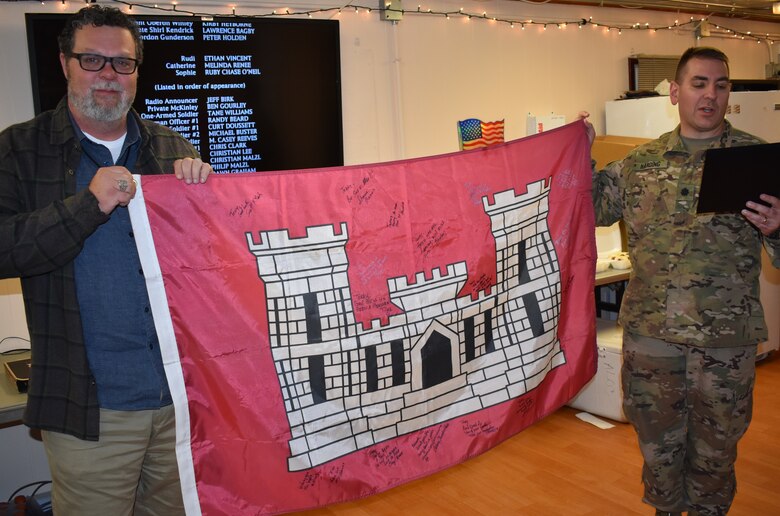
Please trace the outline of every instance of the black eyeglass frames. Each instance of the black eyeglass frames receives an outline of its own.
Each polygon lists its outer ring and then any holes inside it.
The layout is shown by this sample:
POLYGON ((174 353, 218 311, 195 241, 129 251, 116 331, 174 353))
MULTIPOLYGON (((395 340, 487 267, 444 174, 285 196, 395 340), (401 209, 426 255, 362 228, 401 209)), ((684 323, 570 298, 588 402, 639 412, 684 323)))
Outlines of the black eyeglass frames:
POLYGON ((124 57, 109 57, 97 54, 87 53, 71 53, 67 56, 77 59, 81 68, 86 71, 96 72, 102 70, 107 62, 110 62, 113 69, 116 73, 126 75, 134 73, 138 67, 139 61, 136 59, 124 57))

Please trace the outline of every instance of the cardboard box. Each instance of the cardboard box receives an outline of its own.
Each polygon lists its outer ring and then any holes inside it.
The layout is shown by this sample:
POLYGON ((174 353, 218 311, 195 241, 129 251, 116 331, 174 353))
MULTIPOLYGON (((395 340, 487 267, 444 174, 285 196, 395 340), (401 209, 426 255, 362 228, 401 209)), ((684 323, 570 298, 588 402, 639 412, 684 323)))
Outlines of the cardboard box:
POLYGON ((621 379, 622 355, 622 328, 614 321, 597 319, 597 335, 598 369, 593 379, 567 404, 572 407, 581 410, 619 422, 627 422, 622 406, 623 395, 621 379))
POLYGON ((607 135, 602 136, 596 136, 591 149, 591 156, 596 162, 597 170, 603 169, 610 162, 622 159, 632 150, 636 147, 652 140, 647 138, 607 135))

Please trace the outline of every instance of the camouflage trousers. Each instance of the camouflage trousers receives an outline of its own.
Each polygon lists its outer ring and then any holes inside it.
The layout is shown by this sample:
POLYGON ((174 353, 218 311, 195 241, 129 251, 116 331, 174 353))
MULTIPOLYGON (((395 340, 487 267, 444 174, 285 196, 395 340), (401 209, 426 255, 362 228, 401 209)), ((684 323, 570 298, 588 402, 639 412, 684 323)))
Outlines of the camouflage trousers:
POLYGON ((736 492, 735 465, 738 441, 744 434, 751 420, 755 366, 756 346, 724 348, 702 348, 675 344, 624 332, 622 380, 624 413, 636 430, 643 459, 644 502, 662 511, 677 512, 688 511, 688 515, 726 515, 736 492))

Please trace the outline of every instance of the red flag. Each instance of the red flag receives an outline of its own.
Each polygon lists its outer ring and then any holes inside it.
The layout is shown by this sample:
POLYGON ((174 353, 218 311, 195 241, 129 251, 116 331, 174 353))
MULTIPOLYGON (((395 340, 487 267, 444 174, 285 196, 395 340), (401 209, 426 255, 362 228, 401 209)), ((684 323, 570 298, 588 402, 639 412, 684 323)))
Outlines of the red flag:
POLYGON ((144 176, 130 208, 177 414, 177 451, 188 514, 263 514, 297 510, 365 496, 442 469, 487 450, 565 404, 594 375, 596 363, 593 294, 595 251, 590 182, 589 146, 583 124, 579 122, 498 147, 392 163, 284 172, 213 176, 204 185, 186 186, 171 176, 144 176))

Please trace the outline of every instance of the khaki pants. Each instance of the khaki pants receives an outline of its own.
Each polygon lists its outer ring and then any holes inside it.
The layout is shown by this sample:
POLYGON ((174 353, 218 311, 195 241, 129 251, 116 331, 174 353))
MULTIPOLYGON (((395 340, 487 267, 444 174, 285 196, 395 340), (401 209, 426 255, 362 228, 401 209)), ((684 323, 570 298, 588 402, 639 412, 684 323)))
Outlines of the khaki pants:
POLYGON ((624 392, 624 412, 637 432, 643 459, 644 501, 662 511, 680 512, 687 511, 689 515, 723 516, 727 513, 736 491, 735 463, 738 441, 744 434, 751 420, 755 366, 756 346, 721 348, 705 348, 675 344, 624 332, 622 380, 624 392))
POLYGON ((173 406, 168 406, 158 410, 126 411, 100 410, 100 438, 98 442, 82 440, 62 433, 43 431, 42 436, 52 475, 52 499, 54 513, 58 516, 122 516, 139 515, 170 516, 184 513, 175 450, 175 423, 173 406))

